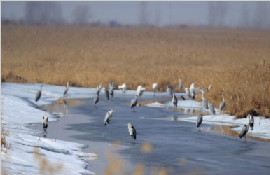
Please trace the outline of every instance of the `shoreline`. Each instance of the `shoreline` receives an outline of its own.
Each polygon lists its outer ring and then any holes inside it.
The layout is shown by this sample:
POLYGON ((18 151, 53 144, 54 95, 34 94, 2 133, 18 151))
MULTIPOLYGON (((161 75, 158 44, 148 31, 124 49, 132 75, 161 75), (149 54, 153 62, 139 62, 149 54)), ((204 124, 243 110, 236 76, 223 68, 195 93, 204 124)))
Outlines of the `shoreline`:
MULTIPOLYGON (((68 171, 72 171, 72 174, 90 174, 91 165, 87 165, 87 159, 100 156, 90 152, 90 147, 87 152, 83 152, 84 145, 73 142, 67 142, 60 140, 45 138, 40 138, 36 136, 33 136, 33 132, 38 132, 24 126, 30 123, 41 123, 42 116, 48 112, 37 109, 37 106, 53 103, 52 102, 61 98, 64 87, 60 87, 48 85, 45 86, 45 90, 42 94, 42 101, 38 102, 38 105, 33 102, 36 91, 40 85, 38 84, 22 84, 4 83, 2 86, 3 116, 3 122, 5 129, 9 131, 10 135, 7 137, 8 143, 12 143, 12 149, 8 150, 8 153, 2 154, 2 160, 4 160, 6 170, 16 174, 19 171, 28 172, 28 174, 34 174, 40 171, 40 167, 34 160, 33 156, 35 152, 34 148, 37 147, 41 148, 40 155, 46 155, 45 157, 53 158, 52 163, 58 165, 61 160, 70 159, 71 162, 65 162, 63 166, 72 166, 76 169, 66 169, 57 174, 64 174, 68 171), (13 160, 13 162, 9 162, 8 160, 13 160), (15 108, 19 111, 14 111, 15 108), (31 114, 30 116, 26 114, 31 114)), ((95 89, 83 88, 71 88, 70 96, 67 98, 89 98, 94 97, 95 89)), ((225 119, 228 118, 226 125, 232 125, 232 116, 217 115, 215 116, 205 116, 210 120, 204 119, 204 122, 215 126, 221 122, 217 120, 221 118, 225 119)), ((199 108, 199 102, 193 101, 192 102, 188 101, 185 102, 179 101, 179 108, 184 107, 182 103, 187 103, 186 106, 190 106, 194 110, 199 108)), ((148 104, 148 107, 171 107, 171 101, 167 103, 163 104, 158 103, 148 104)), ((191 116, 186 118, 180 118, 180 121, 194 122, 196 118, 191 116)), ((126 95, 134 95, 135 91, 127 91, 126 95)), ((238 123, 242 124, 246 119, 237 119, 238 123), (244 120, 240 122, 239 120, 244 120)), ((57 121, 58 119, 50 116, 49 121, 57 121)), ((152 95, 152 92, 145 92, 146 95, 152 95)), ((268 123, 269 125, 269 119, 262 120, 268 123)), ((167 93, 159 93, 161 96, 167 93)), ((119 90, 116 94, 121 93, 119 90)))
MULTIPOLYGON (((41 100, 36 104, 34 101, 35 94, 39 88, 39 84, 24 84, 2 83, 2 92, 1 96, 2 102, 2 125, 4 129, 8 134, 6 138, 7 144, 11 145, 11 148, 6 150, 6 153, 2 152, 1 157, 2 155, 3 172, 10 174, 17 174, 21 172, 32 174, 47 173, 52 171, 58 174, 65 174, 69 173, 74 174, 93 174, 93 172, 85 169, 87 165, 85 160, 90 157, 96 157, 97 155, 90 153, 84 153, 80 150, 84 149, 84 145, 72 142, 67 142, 60 140, 50 139, 41 137, 41 134, 36 135, 38 131, 30 129, 28 125, 37 124, 41 124, 42 120, 42 116, 49 113, 39 108, 39 106, 52 103, 57 97, 57 92, 45 90, 42 94, 41 100)), ((58 120, 55 116, 49 114, 49 122, 54 122, 58 120)), ((57 88, 61 93, 63 87, 57 88)), ((50 88, 54 86, 47 85, 46 88, 50 88)))

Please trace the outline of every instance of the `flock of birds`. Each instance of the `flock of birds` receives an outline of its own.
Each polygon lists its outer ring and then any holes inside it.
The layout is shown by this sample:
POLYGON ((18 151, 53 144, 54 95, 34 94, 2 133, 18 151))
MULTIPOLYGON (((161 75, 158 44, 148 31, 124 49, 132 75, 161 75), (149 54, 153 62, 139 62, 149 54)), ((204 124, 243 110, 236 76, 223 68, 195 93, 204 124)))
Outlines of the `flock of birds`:
MULTIPOLYGON (((214 105, 208 101, 203 95, 211 90, 211 84, 206 88, 195 88, 195 84, 191 82, 190 88, 185 88, 186 98, 182 95, 179 97, 183 100, 186 100, 187 97, 195 100, 197 94, 200 92, 202 93, 202 103, 201 101, 202 108, 209 110, 210 114, 215 115, 216 113, 214 105)), ((108 101, 114 94, 114 83, 112 80, 109 84, 108 88, 102 88, 102 84, 99 84, 96 88, 96 95, 94 99, 94 103, 95 105, 99 102, 99 98, 100 92, 102 89, 108 101)), ((253 115, 248 114, 248 123, 243 126, 241 131, 239 135, 239 138, 245 137, 245 143, 246 141, 246 135, 250 127, 253 131, 254 121, 253 115)), ((137 86, 137 93, 134 98, 130 102, 130 109, 136 107, 138 103, 138 97, 142 96, 143 93, 146 89, 142 86, 137 86)), ((172 102, 175 108, 176 106, 177 108, 178 100, 174 92, 172 87, 167 86, 167 92, 172 98, 172 102)), ((129 135, 135 140, 137 136, 135 127, 130 123, 127 124, 129 135)), ((112 114, 117 111, 111 110, 107 112, 104 118, 104 125, 108 125, 111 122, 112 114)), ((43 130, 45 134, 48 127, 48 114, 43 117, 43 130)), ((203 115, 201 114, 197 116, 196 126, 198 129, 201 125, 203 120, 203 115)), ((224 94, 221 95, 223 99, 220 103, 219 107, 220 111, 224 110, 226 106, 224 94)), ((35 101, 37 102, 41 98, 42 90, 43 85, 41 85, 39 90, 36 95, 35 101)), ((117 87, 124 93, 125 93, 127 89, 126 83, 121 84, 123 85, 117 87)), ((156 90, 158 90, 158 83, 153 83, 152 87, 155 95, 156 90)), ((65 89, 63 94, 66 95, 69 89, 69 83, 68 81, 65 89)), ((183 86, 180 78, 179 80, 179 88, 181 92, 183 86)))

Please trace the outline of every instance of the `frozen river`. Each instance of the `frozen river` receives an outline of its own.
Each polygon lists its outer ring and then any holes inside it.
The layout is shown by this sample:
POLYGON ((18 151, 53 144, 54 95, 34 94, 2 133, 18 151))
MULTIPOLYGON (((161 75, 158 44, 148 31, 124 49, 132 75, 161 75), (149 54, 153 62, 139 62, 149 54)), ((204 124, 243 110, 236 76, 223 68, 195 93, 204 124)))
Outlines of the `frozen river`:
MULTIPOLYGON (((270 143, 257 141, 252 139, 247 139, 246 143, 237 137, 222 134, 215 132, 215 126, 203 123, 201 129, 197 129, 194 123, 178 120, 192 115, 167 107, 154 108, 143 106, 135 107, 135 111, 129 108, 129 103, 133 96, 119 94, 110 101, 106 101, 102 93, 100 101, 95 107, 93 104, 93 98, 79 99, 75 99, 84 102, 76 105, 68 105, 67 109, 60 105, 54 104, 48 105, 44 108, 56 113, 62 112, 66 113, 64 117, 59 118, 59 121, 49 123, 47 137, 49 138, 81 143, 89 146, 83 150, 89 152, 94 152, 98 154, 98 158, 94 160, 89 160, 88 169, 98 174, 103 174, 109 171, 114 172, 112 166, 116 167, 118 172, 124 172, 124 174, 130 174, 135 171, 145 172, 145 174, 156 174, 155 171, 165 171, 169 174, 182 174, 199 172, 202 174, 269 174, 270 166, 270 143), (113 115, 111 123, 105 127, 103 123, 105 114, 110 108, 116 111, 113 115), (129 135, 126 123, 132 123, 137 131, 137 140, 133 140, 129 135), (116 164, 111 165, 110 157, 114 157, 114 155, 118 156, 112 161, 116 164)), ((150 95, 145 95, 139 100, 148 102, 155 101, 170 101, 169 97, 153 97, 150 95)), ((34 124, 30 127, 41 131, 41 124, 34 124)))

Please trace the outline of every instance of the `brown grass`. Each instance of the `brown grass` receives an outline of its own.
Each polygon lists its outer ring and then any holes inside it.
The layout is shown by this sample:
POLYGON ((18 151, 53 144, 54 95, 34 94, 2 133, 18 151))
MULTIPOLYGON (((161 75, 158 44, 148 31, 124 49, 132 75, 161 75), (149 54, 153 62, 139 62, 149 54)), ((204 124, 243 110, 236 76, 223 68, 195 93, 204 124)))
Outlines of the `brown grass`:
POLYGON ((213 88, 206 96, 209 101, 213 102, 216 107, 222 99, 221 94, 225 93, 227 107, 225 112, 244 118, 248 112, 252 111, 256 114, 270 117, 269 103, 269 94, 270 48, 269 31, 263 31, 232 29, 182 28, 177 27, 163 28, 151 28, 121 27, 111 28, 107 27, 73 26, 52 27, 30 26, 2 26, 2 81, 21 82, 39 82, 60 85, 65 85, 68 80, 74 86, 95 87, 100 83, 107 85, 112 79, 118 84, 126 83, 129 89, 134 89, 139 85, 145 86, 148 90, 152 90, 152 83, 158 82, 160 90, 164 90, 168 83, 177 89, 178 77, 182 79, 184 87, 188 87, 193 81, 197 87, 207 87, 211 83, 213 88))

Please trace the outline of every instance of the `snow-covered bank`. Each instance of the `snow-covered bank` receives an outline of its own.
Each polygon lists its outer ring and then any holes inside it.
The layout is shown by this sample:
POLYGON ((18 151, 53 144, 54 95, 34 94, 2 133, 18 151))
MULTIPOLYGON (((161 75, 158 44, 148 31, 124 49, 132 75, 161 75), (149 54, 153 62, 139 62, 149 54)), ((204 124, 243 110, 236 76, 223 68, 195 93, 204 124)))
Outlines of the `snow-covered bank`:
MULTIPOLYGON (((8 131, 7 142, 12 147, 5 154, 3 151, 1 155, 2 159, 2 167, 10 174, 39 174, 44 163, 37 161, 34 155, 34 148, 39 148, 39 151, 43 158, 47 159, 51 167, 49 169, 58 164, 61 168, 57 170, 56 174, 93 174, 93 172, 88 171, 85 169, 87 165, 86 160, 95 158, 98 156, 93 153, 84 153, 81 151, 84 146, 85 145, 40 137, 38 136, 42 133, 32 130, 25 127, 26 124, 35 123, 41 123, 42 119, 42 116, 47 113, 36 108, 37 106, 51 103, 54 100, 63 97, 64 87, 56 86, 44 85, 41 99, 37 103, 34 101, 37 90, 39 90, 40 84, 27 84, 3 83, 1 87, 2 113, 2 124, 5 130, 8 131)), ((76 98, 81 97, 91 97, 91 94, 95 92, 95 89, 83 88, 70 88, 69 92, 69 96, 76 98)), ((49 117, 49 121, 54 121, 57 120, 53 116, 49 117)))
MULTIPOLYGON (((239 133, 242 129, 243 125, 248 123, 248 119, 247 118, 237 119, 233 116, 230 116, 226 114, 220 114, 220 110, 216 109, 217 113, 216 115, 207 115, 203 116, 203 123, 215 125, 222 125, 239 126, 235 128, 231 128, 239 133)), ((249 130, 248 135, 256 136, 261 138, 270 139, 270 119, 268 119, 261 117, 254 117, 254 126, 253 131, 249 130)), ((208 110, 202 108, 200 102, 198 102, 191 100, 181 100, 179 101, 178 102, 178 108, 187 109, 192 109, 199 110, 205 113, 209 114, 208 110)), ((164 104, 161 104, 157 102, 149 104, 145 106, 152 107, 173 107, 172 101, 164 104)), ((196 122, 197 120, 197 116, 192 116, 190 117, 180 117, 176 119, 179 121, 196 122)))

